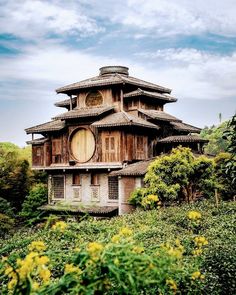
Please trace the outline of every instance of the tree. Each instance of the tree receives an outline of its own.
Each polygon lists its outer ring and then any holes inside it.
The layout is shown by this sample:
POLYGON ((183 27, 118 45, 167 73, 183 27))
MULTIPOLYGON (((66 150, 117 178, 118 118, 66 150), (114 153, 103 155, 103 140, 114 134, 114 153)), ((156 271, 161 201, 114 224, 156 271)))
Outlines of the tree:
POLYGON ((12 149, 12 145, 8 150, 5 145, 4 147, 0 147, 0 196, 10 202, 11 206, 15 208, 18 211, 20 208, 23 201, 29 190, 30 184, 30 179, 29 162, 26 160, 19 157, 19 153, 16 150, 12 149))
MULTIPOLYGON (((157 195, 161 201, 182 201, 191 202, 200 197, 210 197, 214 192, 214 188, 216 185, 216 181, 214 173, 214 161, 204 156, 195 157, 189 148, 179 147, 172 150, 172 152, 168 155, 161 155, 154 161, 150 165, 144 179, 146 183, 147 187, 136 191, 137 198, 140 202, 142 198, 149 194, 157 195)), ((135 192, 131 199, 131 203, 135 204, 135 192)))
POLYGON ((228 121, 226 121, 217 126, 205 127, 201 132, 201 137, 210 141, 209 142, 206 146, 205 145, 204 152, 208 154, 215 155, 221 152, 225 152, 227 150, 228 142, 227 138, 222 136, 227 129, 227 127, 228 121))

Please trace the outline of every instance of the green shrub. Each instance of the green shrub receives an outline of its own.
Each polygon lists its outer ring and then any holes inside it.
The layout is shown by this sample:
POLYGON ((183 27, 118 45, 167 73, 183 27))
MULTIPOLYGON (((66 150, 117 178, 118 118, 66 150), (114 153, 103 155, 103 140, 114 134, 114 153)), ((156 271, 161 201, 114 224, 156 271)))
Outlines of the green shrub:
POLYGON ((11 232, 14 226, 14 219, 13 219, 10 217, 4 214, 0 213, 0 236, 4 236, 7 233, 11 232))
MULTIPOLYGON (((216 166, 216 176, 217 178, 219 191, 221 196, 223 200, 228 200, 233 199, 233 198, 236 194, 236 185, 235 187, 234 181, 235 175, 232 173, 228 173, 227 168, 232 159, 232 155, 228 153, 221 153, 214 158, 214 159, 216 166)), ((234 161, 234 166, 236 166, 235 162, 234 161)))
POLYGON ((45 185, 43 184, 36 184, 30 191, 29 195, 27 196, 26 197, 24 203, 23 201, 22 210, 19 215, 25 218, 33 218, 37 216, 40 212, 40 211, 36 209, 47 202, 47 189, 45 185))
POLYGON ((209 273, 206 283, 206 288, 207 294, 216 294, 235 295, 236 287, 236 265, 235 244, 222 243, 222 245, 218 245, 214 247, 210 247, 209 251, 207 251, 202 267, 205 272, 209 273))
POLYGON ((5 199, 0 197, 0 213, 4 214, 10 217, 13 217, 14 216, 13 209, 11 206, 11 204, 5 199))
POLYGON ((147 195, 157 195, 160 201, 167 203, 168 202, 179 202, 184 201, 191 202, 203 196, 208 198, 213 196, 216 185, 214 170, 214 161, 204 156, 195 157, 189 148, 185 148, 180 146, 180 147, 173 149, 169 155, 162 155, 158 157, 149 165, 148 170, 145 176, 146 188, 138 189, 131 195, 130 202, 135 205, 142 205, 142 199, 146 198, 147 195))

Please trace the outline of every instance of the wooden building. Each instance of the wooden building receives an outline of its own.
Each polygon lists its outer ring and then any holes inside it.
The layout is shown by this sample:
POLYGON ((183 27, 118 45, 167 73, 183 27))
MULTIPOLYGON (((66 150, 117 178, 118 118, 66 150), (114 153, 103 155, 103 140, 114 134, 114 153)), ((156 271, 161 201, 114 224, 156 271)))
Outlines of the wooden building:
POLYGON ((201 129, 182 122, 181 120, 164 112, 164 104, 176 102, 178 100, 171 96, 171 89, 167 88, 129 76, 128 67, 118 66, 101 67, 99 76, 59 88, 55 92, 69 96, 68 99, 55 103, 56 107, 65 108, 66 112, 58 115, 49 122, 26 129, 27 134, 32 134, 32 140, 28 142, 32 147, 32 153, 33 169, 43 170, 48 173, 48 208, 56 208, 61 204, 67 204, 72 211, 86 211, 97 214, 111 214, 115 212, 122 214, 130 211, 131 207, 127 201, 131 192, 137 187, 142 186, 143 177, 151 160, 160 153, 169 151, 173 147, 178 145, 189 146, 197 152, 201 152, 204 142, 197 134, 201 129), (33 134, 40 134, 44 137, 35 139, 33 134))

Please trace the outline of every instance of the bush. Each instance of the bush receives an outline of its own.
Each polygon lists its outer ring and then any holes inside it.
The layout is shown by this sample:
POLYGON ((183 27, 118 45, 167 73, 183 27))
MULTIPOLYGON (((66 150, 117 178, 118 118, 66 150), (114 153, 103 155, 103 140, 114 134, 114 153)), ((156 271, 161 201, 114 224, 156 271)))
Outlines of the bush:
POLYGON ((36 209, 47 202, 47 189, 45 185, 43 184, 36 184, 30 191, 29 195, 27 196, 26 197, 24 203, 23 201, 22 210, 19 215, 25 218, 32 218, 37 217, 40 212, 40 211, 36 209))
MULTIPOLYGON (((228 173, 227 169, 230 162, 232 158, 232 155, 228 153, 220 153, 220 154, 216 156, 214 160, 216 165, 216 175, 218 183, 219 190, 222 198, 224 200, 228 200, 233 199, 233 198, 236 194, 236 187, 234 183, 234 179, 235 175, 231 173, 228 173)), ((235 167, 235 162, 234 165, 235 167)))
POLYGON ((168 155, 161 155, 149 165, 148 170, 145 176, 146 188, 136 190, 132 195, 130 201, 135 205, 142 205, 142 199, 149 195, 157 195, 161 202, 179 202, 184 201, 191 202, 201 197, 209 197, 213 196, 216 185, 214 170, 214 161, 204 156, 195 157, 189 148, 179 147, 172 150, 172 152, 168 155))
POLYGON ((14 223, 14 219, 13 219, 8 216, 4 214, 0 213, 0 236, 4 236, 7 233, 13 229, 14 223))
POLYGON ((0 197, 0 213, 4 214, 10 217, 13 217, 14 216, 13 212, 13 208, 12 208, 10 203, 5 199, 0 197))

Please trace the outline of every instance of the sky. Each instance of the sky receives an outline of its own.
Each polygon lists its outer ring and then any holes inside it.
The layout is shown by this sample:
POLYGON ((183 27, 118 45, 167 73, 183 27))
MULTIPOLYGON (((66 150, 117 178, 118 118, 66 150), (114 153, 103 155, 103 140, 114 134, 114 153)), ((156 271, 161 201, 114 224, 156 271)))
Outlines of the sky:
POLYGON ((25 134, 24 129, 48 121, 57 114, 63 113, 65 109, 55 107, 53 103, 68 98, 64 95, 55 93, 55 89, 99 74, 99 67, 110 65, 119 65, 128 66, 130 75, 173 89, 171 94, 178 98, 178 102, 167 105, 165 111, 188 123, 200 127, 209 126, 219 123, 219 112, 224 120, 229 119, 236 111, 236 0, 198 0, 194 1, 184 0, 121 0, 117 1, 75 0, 0 0, 0 141, 9 141, 22 146, 31 138, 25 134))

